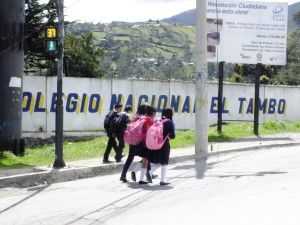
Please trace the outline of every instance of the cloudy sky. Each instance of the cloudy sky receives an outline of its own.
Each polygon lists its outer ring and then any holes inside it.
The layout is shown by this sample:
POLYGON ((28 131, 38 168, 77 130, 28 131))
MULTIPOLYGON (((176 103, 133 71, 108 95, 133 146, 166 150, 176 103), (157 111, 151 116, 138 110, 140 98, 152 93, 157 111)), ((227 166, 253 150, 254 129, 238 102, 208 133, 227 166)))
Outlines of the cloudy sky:
MULTIPOLYGON (((124 21, 133 22, 142 21, 146 21, 150 19, 154 20, 167 18, 185 11, 196 8, 196 0, 64 0, 66 20, 72 21, 75 20, 79 20, 82 22, 88 21, 99 22, 124 21)), ((288 2, 289 5, 294 3, 300 1, 300 0, 262 0, 265 2, 288 2)), ((45 1, 47 0, 40 0, 45 1)))

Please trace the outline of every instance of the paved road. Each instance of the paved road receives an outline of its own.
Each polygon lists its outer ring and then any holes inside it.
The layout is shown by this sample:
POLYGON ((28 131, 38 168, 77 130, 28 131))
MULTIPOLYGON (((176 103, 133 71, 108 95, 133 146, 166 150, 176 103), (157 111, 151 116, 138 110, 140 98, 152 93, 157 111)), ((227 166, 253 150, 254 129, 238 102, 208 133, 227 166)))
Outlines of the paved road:
POLYGON ((211 158, 206 162, 198 162, 188 161, 169 166, 168 176, 172 184, 168 186, 159 186, 159 179, 154 179, 154 184, 145 186, 132 182, 125 184, 118 181, 119 175, 111 175, 49 185, 20 189, 8 188, 0 189, 0 225, 18 224, 22 225, 49 224, 67 225, 72 224, 102 224, 113 225, 121 224, 130 225, 141 224, 145 225, 159 224, 172 225, 176 224, 237 225, 300 225, 299 209, 300 203, 300 154, 299 147, 292 147, 276 148, 237 153, 211 158))

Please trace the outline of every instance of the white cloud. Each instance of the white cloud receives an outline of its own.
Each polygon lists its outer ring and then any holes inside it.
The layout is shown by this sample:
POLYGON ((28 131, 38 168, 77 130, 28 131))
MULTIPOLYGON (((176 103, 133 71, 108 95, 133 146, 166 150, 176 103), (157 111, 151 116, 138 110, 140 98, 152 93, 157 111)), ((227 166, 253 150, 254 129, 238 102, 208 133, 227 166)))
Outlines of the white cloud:
MULTIPOLYGON (((154 20, 167 18, 191 9, 196 8, 196 0, 64 0, 66 20, 71 21, 75 20, 88 21, 100 22, 123 21, 135 22, 140 21, 147 21, 149 18, 154 20)), ((269 2, 287 2, 280 0, 263 0, 269 2)), ((299 1, 297 0, 289 0, 288 3, 292 4, 299 1)), ((46 0, 40 0, 45 2, 46 0)))
POLYGON ((172 16, 179 13, 196 7, 196 0, 170 0, 166 1, 152 0, 151 2, 144 0, 145 1, 137 0, 109 0, 105 1, 99 0, 82 0, 78 1, 72 0, 65 0, 66 9, 65 10, 65 14, 68 15, 67 20, 73 20, 92 21, 92 20, 96 21, 107 22, 119 20, 124 21, 145 21, 149 19, 161 19, 172 16))

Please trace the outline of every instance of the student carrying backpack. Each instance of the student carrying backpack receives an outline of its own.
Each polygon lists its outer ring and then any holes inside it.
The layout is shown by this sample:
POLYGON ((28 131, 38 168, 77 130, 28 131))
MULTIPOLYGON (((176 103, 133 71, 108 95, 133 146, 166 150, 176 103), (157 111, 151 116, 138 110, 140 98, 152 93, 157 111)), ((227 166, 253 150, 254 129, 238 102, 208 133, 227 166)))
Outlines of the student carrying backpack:
POLYGON ((144 116, 138 116, 132 122, 128 124, 124 134, 124 141, 130 145, 137 145, 143 140, 144 136, 143 130, 142 129, 145 118, 144 116))
POLYGON ((123 156, 122 153, 124 147, 124 143, 122 143, 120 138, 115 130, 113 130, 112 123, 112 122, 116 116, 117 117, 119 113, 120 113, 122 109, 122 105, 120 104, 116 104, 114 108, 114 110, 110 111, 106 116, 104 120, 104 127, 107 133, 108 139, 109 137, 107 145, 103 158, 103 163, 111 163, 113 162, 109 160, 109 155, 112 149, 113 148, 116 154, 115 157, 116 162, 120 162, 123 156), (117 145, 116 138, 118 138, 119 144, 119 146, 117 145))
POLYGON ((104 122, 104 128, 106 131, 107 133, 109 130, 111 122, 118 113, 116 110, 112 110, 110 111, 109 111, 105 117, 104 122))
POLYGON ((157 150, 161 149, 163 145, 169 136, 169 133, 164 139, 163 134, 163 124, 166 122, 171 120, 167 118, 165 119, 160 118, 148 129, 146 139, 146 145, 148 149, 153 150, 157 150))
POLYGON ((162 112, 162 118, 160 122, 158 120, 158 123, 154 126, 152 125, 148 130, 146 142, 148 138, 148 146, 150 140, 153 145, 151 149, 156 151, 150 151, 150 155, 151 169, 149 172, 149 177, 151 177, 154 171, 159 168, 161 167, 161 178, 160 185, 166 185, 171 184, 165 181, 167 169, 167 166, 169 162, 170 150, 170 146, 169 139, 174 139, 175 137, 175 126, 172 119, 173 113, 173 112, 172 108, 165 108, 162 112), (150 129, 153 129, 156 133, 156 131, 161 130, 162 127, 162 131, 163 135, 162 138, 160 135, 156 134, 152 136, 150 136, 150 129), (163 146, 159 149, 156 149, 160 143, 163 146), (159 142, 158 143, 157 139, 164 140, 159 142))
MULTIPOLYGON (((124 182, 128 182, 126 175, 134 159, 134 157, 138 155, 138 150, 140 146, 135 145, 133 144, 129 144, 129 149, 128 156, 123 167, 121 175, 120 180, 124 182)), ((146 106, 147 105, 143 104, 139 106, 138 106, 136 115, 133 117, 132 122, 128 124, 126 129, 127 131, 128 132, 125 131, 124 135, 124 139, 125 139, 127 143, 138 143, 130 140, 129 140, 131 136, 130 134, 133 132, 129 131, 132 129, 128 127, 131 127, 134 122, 135 121, 139 119, 137 118, 143 117, 146 113, 146 106), (125 137, 126 135, 126 139, 125 137)), ((132 171, 131 176, 132 180, 136 181, 135 173, 136 172, 132 171)))
POLYGON ((128 118, 128 115, 125 113, 116 113, 110 121, 109 124, 108 132, 118 134, 116 133, 120 133, 122 130, 122 129, 126 127, 126 122, 128 118))

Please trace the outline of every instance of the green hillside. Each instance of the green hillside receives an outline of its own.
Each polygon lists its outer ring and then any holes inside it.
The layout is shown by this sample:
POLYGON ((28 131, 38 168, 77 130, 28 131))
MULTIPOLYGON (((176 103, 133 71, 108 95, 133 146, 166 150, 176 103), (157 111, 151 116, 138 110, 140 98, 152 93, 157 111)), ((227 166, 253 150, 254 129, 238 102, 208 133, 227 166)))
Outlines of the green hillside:
POLYGON ((95 42, 98 42, 98 46, 106 47, 112 44, 112 48, 107 50, 115 50, 115 48, 121 46, 125 47, 125 46, 134 48, 136 50, 134 55, 137 57, 157 57, 157 52, 167 59, 171 59, 173 54, 180 54, 181 58, 183 55, 183 50, 186 48, 194 48, 195 42, 195 27, 188 27, 184 25, 179 25, 175 26, 170 24, 162 23, 130 24, 132 23, 125 24, 124 23, 110 27, 110 29, 105 32, 94 31, 95 42), (127 43, 132 41, 134 43, 127 43))
POLYGON ((172 78, 177 79, 190 79, 193 77, 194 65, 195 33, 195 27, 191 26, 162 23, 155 21, 156 22, 136 23, 132 23, 116 22, 104 25, 102 24, 77 24, 76 27, 69 26, 67 31, 77 34, 85 33, 88 29, 93 32, 95 46, 105 49, 105 58, 100 66, 106 71, 106 77, 133 78, 145 77, 152 78, 167 79, 172 78))
MULTIPOLYGON (((113 22, 108 24, 78 23, 68 25, 67 31, 77 35, 86 34, 92 32, 94 39, 94 44, 98 47, 104 50, 104 56, 99 65, 100 69, 105 72, 104 78, 139 79, 139 78, 148 79, 159 79, 170 80, 168 79, 190 80, 194 79, 195 67, 195 54, 196 30, 195 26, 184 22, 186 18, 193 19, 195 10, 189 10, 171 18, 169 22, 155 21, 141 22, 137 23, 117 22, 113 22)), ((244 75, 236 72, 239 71, 239 67, 229 64, 225 64, 225 75, 228 80, 232 82, 252 82, 253 76, 244 75)), ((293 14, 298 11, 300 7, 300 2, 289 6, 289 34, 300 25, 292 22, 293 14)), ((214 63, 208 63, 208 72, 210 81, 217 78, 218 65, 214 63)), ((267 82, 278 84, 283 82, 276 82, 271 80, 277 72, 278 68, 267 68, 264 75, 267 79, 267 82)), ((290 59, 294 54, 298 55, 298 48, 294 47, 288 47, 288 51, 297 53, 289 54, 288 63, 296 60, 290 59)), ((293 46, 293 43, 298 41, 298 35, 297 34, 289 38, 289 45, 293 46)), ((254 69, 249 65, 249 74, 254 69)))

